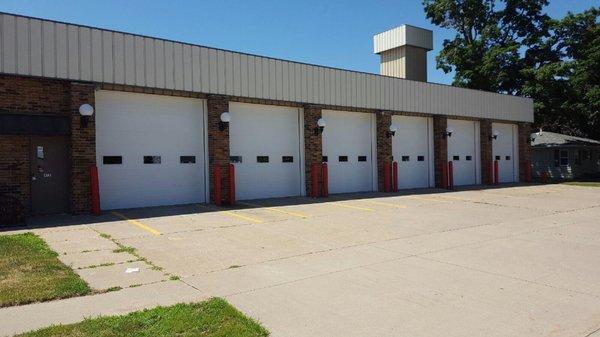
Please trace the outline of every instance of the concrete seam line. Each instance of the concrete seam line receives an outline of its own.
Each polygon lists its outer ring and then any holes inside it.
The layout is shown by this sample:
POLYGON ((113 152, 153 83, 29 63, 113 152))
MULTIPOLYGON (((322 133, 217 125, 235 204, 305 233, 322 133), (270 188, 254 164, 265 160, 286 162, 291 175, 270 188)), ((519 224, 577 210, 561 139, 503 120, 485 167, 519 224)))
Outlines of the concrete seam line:
POLYGON ((154 235, 159 236, 161 235, 161 232, 136 220, 131 219, 120 213, 113 211, 112 214, 140 228, 149 232, 154 235))

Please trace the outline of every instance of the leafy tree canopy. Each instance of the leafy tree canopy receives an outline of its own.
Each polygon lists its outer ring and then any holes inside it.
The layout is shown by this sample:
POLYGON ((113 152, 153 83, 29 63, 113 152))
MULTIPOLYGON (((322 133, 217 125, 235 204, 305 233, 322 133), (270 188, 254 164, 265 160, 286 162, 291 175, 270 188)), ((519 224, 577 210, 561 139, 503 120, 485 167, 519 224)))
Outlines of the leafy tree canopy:
POLYGON ((568 13, 563 19, 553 19, 544 13, 548 0, 424 0, 425 14, 433 24, 456 32, 454 38, 443 41, 443 49, 437 57, 437 67, 448 73, 455 71, 453 85, 470 88, 531 97, 535 103, 536 124, 552 131, 600 139, 600 27, 599 23, 600 9, 593 7, 579 14, 568 13))

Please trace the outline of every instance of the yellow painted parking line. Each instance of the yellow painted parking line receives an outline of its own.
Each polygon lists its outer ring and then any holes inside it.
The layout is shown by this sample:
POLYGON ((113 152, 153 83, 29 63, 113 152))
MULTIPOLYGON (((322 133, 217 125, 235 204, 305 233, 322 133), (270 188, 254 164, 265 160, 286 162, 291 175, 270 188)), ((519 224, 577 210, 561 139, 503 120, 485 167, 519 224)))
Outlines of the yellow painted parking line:
POLYGON ((334 205, 342 207, 354 209, 366 211, 374 211, 373 209, 356 206, 349 205, 340 203, 331 203, 331 205, 334 205))
POLYGON ((391 203, 383 202, 368 200, 357 200, 357 201, 374 204, 376 205, 389 206, 387 207, 403 208, 401 209, 407 208, 407 206, 399 204, 395 204, 391 203))
POLYGON ((113 211, 112 214, 140 228, 149 232, 154 235, 159 236, 162 234, 157 230, 138 221, 133 219, 131 219, 120 213, 113 211))
POLYGON ((263 221, 258 219, 247 216, 231 211, 223 211, 223 213, 228 215, 234 217, 245 220, 255 223, 262 223, 263 221))
POLYGON ((301 218, 308 218, 308 216, 304 214, 296 212, 288 211, 272 207, 268 207, 256 204, 249 203, 243 202, 237 202, 240 204, 252 207, 258 207, 269 211, 281 213, 301 218))

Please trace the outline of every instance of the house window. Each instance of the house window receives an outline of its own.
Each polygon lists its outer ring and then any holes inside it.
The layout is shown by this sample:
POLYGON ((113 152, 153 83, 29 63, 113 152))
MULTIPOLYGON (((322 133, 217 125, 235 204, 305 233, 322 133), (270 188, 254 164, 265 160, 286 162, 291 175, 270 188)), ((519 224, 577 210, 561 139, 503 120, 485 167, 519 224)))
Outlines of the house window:
POLYGON ((560 165, 563 166, 568 166, 569 164, 569 155, 568 150, 560 150, 560 165))
POLYGON ((105 165, 122 164, 122 156, 103 156, 103 164, 105 165))
POLYGON ((410 156, 402 156, 401 158, 403 162, 407 162, 410 161, 410 156))
POLYGON ((322 162, 326 162, 324 163, 328 162, 328 156, 322 156, 322 162))
POLYGON ((367 160, 367 156, 358 156, 358 161, 361 162, 366 162, 367 160))
POLYGON ((511 160, 511 156, 507 156, 504 158, 508 161, 511 160))
POLYGON ((161 156, 152 156, 148 155, 143 157, 143 163, 146 164, 160 164, 161 162, 161 156))
POLYGON ((230 156, 230 163, 242 163, 242 156, 230 156))
POLYGON ((282 162, 285 163, 293 163, 293 156, 282 156, 282 162))
POLYGON ((339 156, 338 159, 339 162, 348 162, 348 156, 339 156))
POLYGON ((466 160, 469 161, 473 160, 472 159, 472 156, 466 156, 466 160))
POLYGON ((421 155, 417 157, 417 160, 420 161, 424 161, 424 156, 421 155))
POLYGON ((495 160, 498 161, 502 160, 501 159, 501 156, 495 156, 495 160))
POLYGON ((257 156, 257 163, 268 163, 269 161, 269 156, 257 156))
POLYGON ((459 161, 460 160, 460 156, 456 155, 457 156, 453 156, 453 161, 459 161))
POLYGON ((183 164, 192 164, 196 163, 196 156, 180 156, 180 163, 183 164))

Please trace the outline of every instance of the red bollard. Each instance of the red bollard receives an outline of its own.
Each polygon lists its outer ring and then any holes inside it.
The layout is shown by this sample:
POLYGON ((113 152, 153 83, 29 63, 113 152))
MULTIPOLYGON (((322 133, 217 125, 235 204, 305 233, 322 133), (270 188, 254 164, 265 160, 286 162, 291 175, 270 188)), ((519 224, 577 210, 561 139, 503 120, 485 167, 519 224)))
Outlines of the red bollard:
POLYGON ((445 163, 443 163, 441 173, 442 177, 441 182, 441 188, 446 189, 448 189, 448 169, 447 171, 448 165, 445 163))
POLYGON ((230 205, 234 205, 236 201, 235 177, 235 168, 234 164, 229 163, 229 170, 228 174, 229 178, 229 203, 230 205))
POLYGON ((494 161, 494 185, 497 185, 499 182, 499 163, 496 159, 496 161, 494 161))
POLYGON ((454 189, 453 170, 453 163, 454 162, 450 161, 448 163, 448 189, 454 189))
POLYGON ((393 162, 393 180, 392 178, 393 186, 393 192, 398 192, 398 164, 397 162, 393 162))
POLYGON ((311 197, 316 198, 317 198, 319 194, 318 189, 318 164, 313 164, 311 168, 311 197))
POLYGON ((90 195, 91 205, 91 210, 92 214, 96 215, 100 215, 101 210, 100 207, 99 184, 98 174, 98 170, 96 166, 92 166, 90 169, 90 189, 91 197, 90 195))
POLYGON ((384 164, 384 192, 388 193, 391 189, 391 173, 390 171, 391 165, 387 164, 384 164))
POLYGON ((213 170, 214 170, 213 179, 214 180, 213 187, 213 197, 215 205, 220 206, 222 201, 221 196, 221 170, 219 165, 214 165, 213 170))
POLYGON ((328 197, 328 167, 327 163, 323 163, 322 166, 322 196, 324 197, 328 197))

